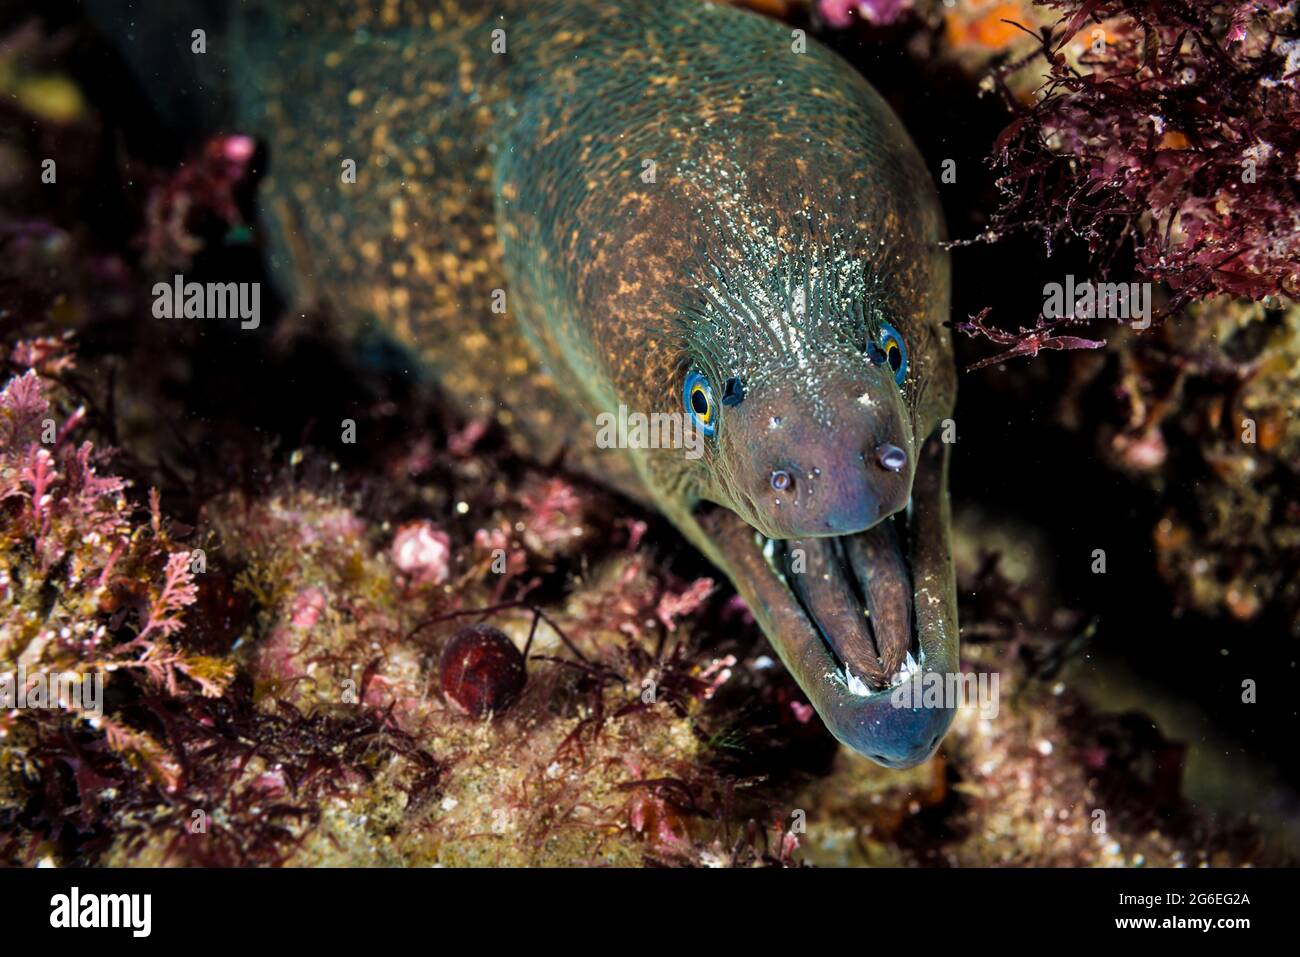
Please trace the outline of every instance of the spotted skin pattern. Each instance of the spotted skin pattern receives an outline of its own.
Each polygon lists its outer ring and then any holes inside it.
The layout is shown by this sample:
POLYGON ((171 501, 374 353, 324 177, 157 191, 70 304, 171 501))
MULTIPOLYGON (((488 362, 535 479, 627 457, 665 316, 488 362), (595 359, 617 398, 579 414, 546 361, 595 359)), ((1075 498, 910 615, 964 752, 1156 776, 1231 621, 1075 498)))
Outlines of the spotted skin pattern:
POLYGON ((916 651, 926 672, 956 670, 956 623, 947 543, 946 448, 931 438, 954 405, 955 380, 947 320, 949 276, 942 221, 929 173, 896 118, 860 76, 830 52, 755 14, 698 0, 470 0, 262 4, 249 0, 229 25, 235 121, 267 142, 270 157, 261 202, 275 273, 299 298, 326 300, 348 321, 381 329, 404 344, 466 414, 496 417, 529 455, 556 456, 658 509, 734 581, 782 658, 836 736, 884 764, 906 766, 929 756, 951 717, 950 709, 889 714, 880 693, 864 697, 854 661, 878 693, 909 650, 906 636, 857 647, 818 639, 813 613, 754 556, 764 537, 812 544, 855 535, 902 509, 915 491, 912 553, 881 588, 916 596, 916 651), (718 395, 728 377, 744 382, 744 401, 718 410, 718 430, 697 460, 676 449, 597 449, 595 417, 618 409, 681 414, 684 375, 703 372, 718 395), (886 321, 906 340, 910 368, 903 384, 869 357, 886 321), (872 469, 871 449, 903 449, 898 469, 872 469), (505 290, 505 312, 493 311, 494 290, 505 290), (355 161, 355 183, 342 179, 347 160, 355 161))

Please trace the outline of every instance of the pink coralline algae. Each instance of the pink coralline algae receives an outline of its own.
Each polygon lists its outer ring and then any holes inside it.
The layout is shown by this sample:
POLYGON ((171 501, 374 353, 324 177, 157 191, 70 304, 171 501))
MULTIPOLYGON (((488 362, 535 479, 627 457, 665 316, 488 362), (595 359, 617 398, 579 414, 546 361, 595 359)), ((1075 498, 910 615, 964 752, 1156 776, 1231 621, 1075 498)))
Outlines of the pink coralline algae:
POLYGON ((321 613, 325 605, 325 597, 322 591, 316 588, 310 588, 300 593, 294 601, 291 622, 294 627, 300 630, 308 630, 317 624, 321 613))
POLYGON ((714 590, 714 582, 706 577, 695 581, 681 591, 666 591, 660 598, 655 611, 656 616, 669 632, 675 631, 677 618, 691 615, 701 607, 714 590))
MULTIPOLYGON (((6 602, 0 613, 0 671, 20 662, 34 668, 107 672, 115 688, 136 684, 168 698, 221 696, 235 672, 227 662, 189 651, 176 641, 197 595, 193 550, 179 546, 162 517, 158 493, 150 493, 147 525, 135 522, 124 479, 100 473, 104 458, 89 441, 75 442, 71 436, 84 425, 84 409, 70 407, 66 393, 46 382, 34 369, 9 380, 0 395, 0 592, 6 602), (53 604, 42 596, 58 593, 53 604)), ((138 767, 168 792, 181 785, 180 763, 150 733, 128 726, 114 715, 93 715, 92 725, 107 748, 138 767)), ((42 368, 70 369, 73 359, 47 343, 20 343, 11 354, 39 360, 42 368)), ((55 726, 49 715, 30 710, 18 717, 38 735, 55 726)))
POLYGON ((448 580, 451 555, 450 537, 429 521, 415 521, 402 526, 394 537, 391 552, 394 565, 415 584, 441 584, 448 580))
POLYGON ((854 12, 863 20, 874 26, 883 26, 895 23, 913 6, 912 0, 819 0, 818 9, 831 27, 841 29, 849 26, 852 22, 854 12))

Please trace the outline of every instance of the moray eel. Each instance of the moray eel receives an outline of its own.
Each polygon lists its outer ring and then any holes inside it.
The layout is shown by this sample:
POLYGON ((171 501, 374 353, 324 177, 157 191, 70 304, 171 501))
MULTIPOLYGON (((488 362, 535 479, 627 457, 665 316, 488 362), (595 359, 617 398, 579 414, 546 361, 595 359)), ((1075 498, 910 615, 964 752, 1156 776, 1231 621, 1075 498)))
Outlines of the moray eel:
POLYGON ((949 267, 934 183, 896 116, 860 76, 832 53, 774 20, 701 0, 536 0, 312 2, 242 0, 166 15, 143 5, 121 43, 172 113, 197 125, 232 124, 259 137, 269 151, 259 204, 273 272, 292 294, 384 331, 404 343, 466 414, 495 416, 530 455, 564 462, 659 510, 729 578, 830 731, 844 744, 884 766, 909 767, 933 754, 954 712, 922 692, 923 682, 958 670, 958 639, 946 485, 948 446, 939 437, 955 400, 955 374, 948 331, 949 267), (598 448, 597 417, 624 412, 677 416, 703 443, 695 448, 598 448), (169 58, 187 78, 159 84, 169 58), (206 53, 190 53, 195 28, 206 29, 206 53))

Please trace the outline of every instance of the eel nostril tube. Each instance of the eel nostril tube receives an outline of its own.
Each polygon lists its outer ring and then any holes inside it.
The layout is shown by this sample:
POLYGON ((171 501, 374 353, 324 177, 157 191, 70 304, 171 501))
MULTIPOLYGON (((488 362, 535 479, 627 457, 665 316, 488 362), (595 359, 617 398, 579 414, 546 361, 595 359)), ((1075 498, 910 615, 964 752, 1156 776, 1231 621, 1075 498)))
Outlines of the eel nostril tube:
POLYGON ((876 450, 876 458, 879 465, 883 468, 896 473, 902 471, 908 459, 904 450, 895 445, 886 443, 878 446, 876 450))

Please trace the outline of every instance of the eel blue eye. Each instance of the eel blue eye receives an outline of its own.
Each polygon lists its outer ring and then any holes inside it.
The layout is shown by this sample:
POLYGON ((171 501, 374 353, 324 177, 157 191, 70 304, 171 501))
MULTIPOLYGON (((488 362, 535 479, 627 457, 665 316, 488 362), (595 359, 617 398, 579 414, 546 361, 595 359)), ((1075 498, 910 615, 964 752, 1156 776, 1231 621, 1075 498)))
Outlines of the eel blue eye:
POLYGON ((892 325, 882 322, 881 327, 879 348, 883 353, 885 360, 893 371, 896 382, 901 385, 906 378, 908 369, 908 359, 906 346, 900 333, 892 325))
POLYGON ((687 374, 683 387, 683 403, 686 410, 700 430, 707 436, 715 435, 717 427, 717 411, 710 384, 704 375, 696 371, 692 371, 687 374))

